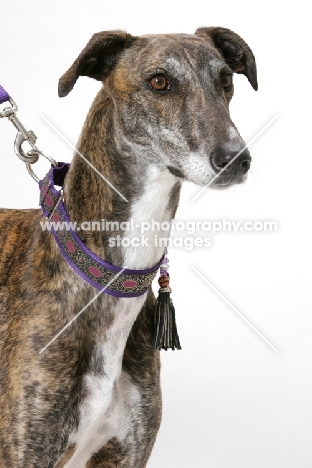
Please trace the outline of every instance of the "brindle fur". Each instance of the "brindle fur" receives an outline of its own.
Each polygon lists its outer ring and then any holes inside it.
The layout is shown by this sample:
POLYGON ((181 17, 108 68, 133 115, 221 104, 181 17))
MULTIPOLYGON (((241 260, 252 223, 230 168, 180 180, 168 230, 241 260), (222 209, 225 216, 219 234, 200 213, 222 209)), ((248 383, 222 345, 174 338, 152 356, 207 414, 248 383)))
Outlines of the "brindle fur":
MULTIPOLYGON (((124 343, 116 341, 116 347, 124 346, 116 371, 110 377, 108 368, 110 356, 99 353, 98 343, 105 344, 121 300, 104 294, 91 304, 77 320, 43 353, 38 353, 64 325, 95 296, 96 291, 76 275, 63 258, 51 234, 42 230, 39 222, 44 219, 40 210, 0 210, 1 243, 0 288, 0 464, 1 468, 65 468, 75 453, 76 445, 71 438, 79 426, 79 407, 88 399, 90 391, 84 380, 86 374, 111 379, 111 391, 106 417, 113 413, 115 402, 125 399, 120 378, 126 378, 140 394, 136 408, 127 410, 128 426, 124 437, 114 433, 104 417, 103 424, 103 445, 92 454, 84 466, 88 468, 145 468, 160 424, 161 415, 160 368, 159 352, 151 346, 154 298, 151 290, 125 331, 124 343)), ((247 44, 233 32, 220 28, 202 28, 193 35, 169 35, 134 37, 121 31, 104 32, 95 35, 66 74, 60 79, 59 94, 64 97, 71 90, 80 75, 86 75, 104 82, 90 110, 77 147, 108 180, 130 201, 126 203, 75 153, 65 184, 65 205, 72 221, 101 220, 124 221, 130 218, 132 208, 142 196, 150 165, 160 171, 176 172, 168 196, 166 211, 168 217, 173 218, 177 209, 182 178, 204 185, 215 175, 208 158, 218 144, 230 140, 241 147, 244 143, 238 133, 229 139, 228 128, 235 128, 229 117, 228 104, 233 92, 224 93, 218 80, 220 66, 246 75, 253 87, 257 88, 255 60, 247 44), (148 78, 157 71, 170 74, 173 91, 164 94, 156 93, 148 87, 148 78)), ((109 232, 80 232, 79 236, 94 253, 112 263, 123 266, 126 255, 124 249, 108 247, 109 232)), ((142 250, 128 268, 150 268, 161 256, 160 250, 152 254, 142 250)), ((224 176, 223 183, 234 182, 224 176)))

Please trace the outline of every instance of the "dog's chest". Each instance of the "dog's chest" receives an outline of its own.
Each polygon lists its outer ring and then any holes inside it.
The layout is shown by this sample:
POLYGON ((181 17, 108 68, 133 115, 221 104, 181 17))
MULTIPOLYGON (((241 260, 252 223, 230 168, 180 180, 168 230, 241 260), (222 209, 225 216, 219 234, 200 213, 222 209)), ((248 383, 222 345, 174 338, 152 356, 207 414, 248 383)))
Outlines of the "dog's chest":
POLYGON ((120 299, 115 314, 115 320, 107 330, 104 341, 94 350, 90 363, 90 367, 83 378, 81 400, 79 407, 79 422, 77 430, 69 435, 69 444, 75 444, 75 451, 70 460, 65 464, 64 468, 84 468, 89 459, 111 439, 116 438, 126 446, 134 445, 134 430, 137 438, 140 419, 141 394, 138 387, 132 383, 129 375, 122 370, 122 359, 127 338, 135 320, 145 300, 145 296, 137 298, 129 299, 120 299))
MULTIPOLYGON (((67 463, 64 468, 85 468, 88 461, 95 454, 108 442, 115 438, 127 448, 134 447, 137 442, 138 432, 140 428, 141 421, 139 416, 141 407, 141 395, 139 389, 131 382, 128 374, 123 371, 118 382, 112 385, 104 378, 88 377, 88 383, 89 395, 82 401, 80 409, 80 415, 79 428, 77 434, 72 434, 69 440, 70 444, 75 444, 75 450, 73 456, 67 463)), ((133 454, 133 464, 135 460, 135 454, 133 454)), ((132 464, 128 468, 136 466, 132 464)))

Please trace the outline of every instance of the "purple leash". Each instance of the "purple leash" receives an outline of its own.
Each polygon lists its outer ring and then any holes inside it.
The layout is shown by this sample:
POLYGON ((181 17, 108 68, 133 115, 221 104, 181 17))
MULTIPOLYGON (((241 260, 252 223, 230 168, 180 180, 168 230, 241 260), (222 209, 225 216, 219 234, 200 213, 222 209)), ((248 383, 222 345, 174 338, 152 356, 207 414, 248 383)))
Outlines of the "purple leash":
POLYGON ((2 103, 10 101, 10 97, 6 90, 0 85, 0 104, 2 104, 2 103))

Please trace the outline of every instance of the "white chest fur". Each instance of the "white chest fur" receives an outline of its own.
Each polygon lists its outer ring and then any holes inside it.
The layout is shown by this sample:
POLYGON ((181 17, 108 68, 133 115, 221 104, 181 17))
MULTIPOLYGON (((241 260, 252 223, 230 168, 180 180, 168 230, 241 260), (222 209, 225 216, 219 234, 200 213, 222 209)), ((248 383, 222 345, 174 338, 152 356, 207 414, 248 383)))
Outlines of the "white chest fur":
POLYGON ((145 294, 143 297, 119 299, 115 314, 116 319, 107 330, 104 342, 99 344, 94 352, 93 358, 103 362, 103 372, 99 374, 88 373, 84 376, 83 385, 83 392, 84 396, 79 409, 79 426, 77 432, 70 435, 69 443, 76 445, 75 451, 71 459, 65 464, 64 468, 85 468, 87 462, 91 457, 95 453, 112 438, 116 437, 120 441, 130 443, 132 435, 131 430, 132 425, 130 422, 140 415, 139 407, 141 398, 138 388, 132 384, 128 375, 121 369, 124 350, 127 338, 135 320, 145 300, 145 294))
POLYGON ((128 268, 140 269, 152 267, 159 261, 164 251, 164 246, 159 246, 159 238, 168 238, 170 234, 170 229, 162 229, 162 223, 168 224, 171 220, 172 213, 168 209, 168 205, 170 197, 170 193, 177 179, 166 169, 162 171, 155 167, 150 167, 143 189, 141 196, 132 206, 131 211, 131 217, 133 220, 134 230, 125 233, 124 237, 135 238, 142 240, 141 244, 137 246, 130 245, 123 249, 124 257, 124 263, 128 268), (147 229, 142 233, 142 227, 147 229), (147 228, 149 223, 152 229, 147 228))

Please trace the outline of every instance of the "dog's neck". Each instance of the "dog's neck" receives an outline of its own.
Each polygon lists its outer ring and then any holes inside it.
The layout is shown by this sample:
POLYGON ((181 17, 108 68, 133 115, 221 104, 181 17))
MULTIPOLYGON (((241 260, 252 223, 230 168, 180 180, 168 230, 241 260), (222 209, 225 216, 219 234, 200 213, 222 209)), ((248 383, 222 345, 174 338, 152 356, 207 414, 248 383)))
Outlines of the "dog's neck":
POLYGON ((79 223, 97 221, 128 222, 132 219, 132 230, 127 232, 121 229, 114 231, 79 231, 79 238, 97 255, 115 265, 136 269, 150 268, 158 262, 164 251, 164 243, 160 247, 157 239, 168 237, 170 233, 166 228, 164 231, 148 230, 141 232, 142 222, 149 222, 153 220, 160 223, 165 221, 169 222, 174 216, 178 205, 181 182, 166 169, 155 164, 148 164, 148 157, 142 162, 135 153, 117 146, 114 140, 113 113, 112 105, 108 99, 103 98, 103 93, 99 93, 90 110, 78 143, 77 148, 103 176, 106 181, 76 152, 66 180, 64 194, 65 205, 71 221, 79 223), (122 195, 118 194, 109 184, 110 182, 122 195), (138 245, 128 245, 130 241, 138 245), (121 197, 127 198, 128 202, 121 197))

